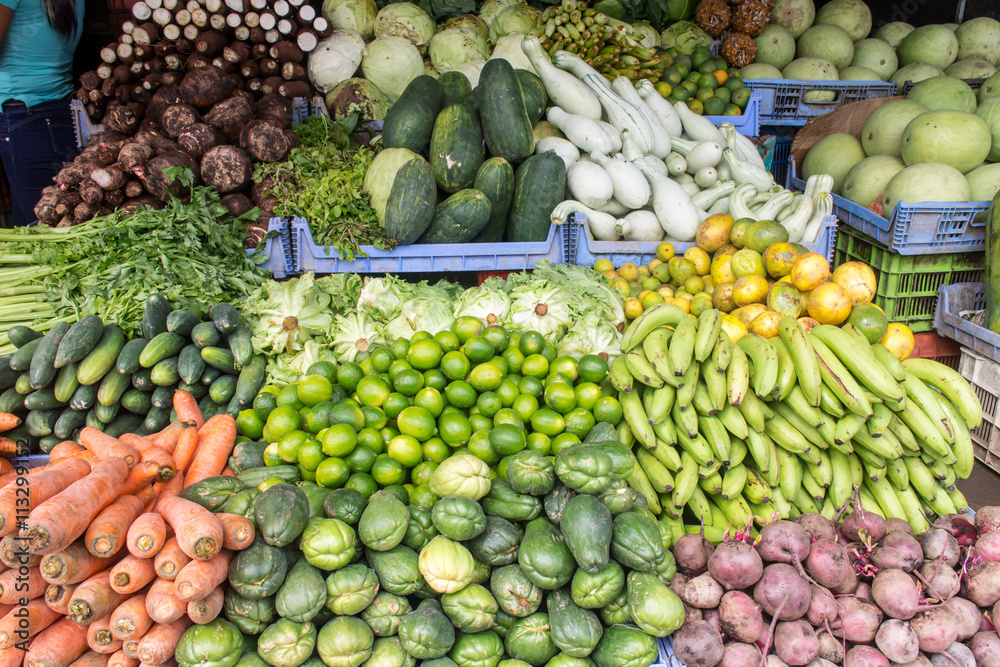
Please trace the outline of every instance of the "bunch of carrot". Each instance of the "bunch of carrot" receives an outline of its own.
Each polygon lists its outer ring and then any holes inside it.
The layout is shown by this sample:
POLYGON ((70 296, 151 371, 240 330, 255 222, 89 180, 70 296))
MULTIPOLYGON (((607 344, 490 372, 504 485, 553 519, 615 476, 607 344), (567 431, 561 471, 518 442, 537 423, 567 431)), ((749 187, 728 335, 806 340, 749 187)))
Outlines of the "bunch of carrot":
POLYGON ((233 553, 247 547, 254 540, 254 526, 246 517, 211 512, 179 495, 186 486, 219 474, 231 474, 226 465, 236 439, 236 422, 230 415, 217 415, 205 421, 192 394, 178 390, 173 399, 177 420, 158 433, 145 437, 127 434, 115 439, 93 428, 82 429, 78 442, 60 442, 50 453, 50 463, 21 477, 13 470, 0 474, 0 667, 130 667, 175 666, 173 650, 191 623, 209 623, 223 609, 223 587, 233 553), (29 569, 26 580, 20 567, 29 569))

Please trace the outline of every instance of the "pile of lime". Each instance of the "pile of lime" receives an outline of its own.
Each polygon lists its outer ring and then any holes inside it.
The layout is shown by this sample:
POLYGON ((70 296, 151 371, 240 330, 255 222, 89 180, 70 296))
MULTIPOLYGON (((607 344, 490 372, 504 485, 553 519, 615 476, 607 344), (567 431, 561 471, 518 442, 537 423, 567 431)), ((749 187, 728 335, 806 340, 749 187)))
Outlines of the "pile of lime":
POLYGON ((681 54, 673 47, 666 52, 672 57, 673 63, 664 69, 659 81, 654 85, 658 93, 672 104, 682 100, 696 114, 713 116, 732 115, 741 115, 748 104, 751 92, 744 84, 739 69, 730 67, 721 56, 713 56, 710 50, 702 47, 697 49, 690 55, 681 54))

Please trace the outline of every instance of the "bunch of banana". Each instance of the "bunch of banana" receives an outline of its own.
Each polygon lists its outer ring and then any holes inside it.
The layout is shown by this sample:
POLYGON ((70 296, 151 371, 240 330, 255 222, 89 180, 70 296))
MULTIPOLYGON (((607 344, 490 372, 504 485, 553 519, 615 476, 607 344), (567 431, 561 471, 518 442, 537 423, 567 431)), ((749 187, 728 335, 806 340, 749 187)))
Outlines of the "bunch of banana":
POLYGON ((707 538, 716 542, 728 530, 777 517, 790 518, 812 511, 831 518, 852 498, 857 487, 867 510, 908 521, 918 534, 929 528, 929 518, 964 510, 968 504, 954 482, 971 474, 974 458, 969 431, 982 421, 982 408, 970 385, 955 371, 930 359, 911 359, 901 362, 882 344, 871 345, 856 327, 815 326, 808 334, 795 318, 782 318, 778 337, 767 339, 750 333, 732 341, 718 310, 705 310, 697 319, 668 303, 645 310, 624 332, 620 355, 611 363, 610 376, 625 413, 619 431, 624 443, 634 446, 638 464, 630 482, 675 534, 698 531, 703 520, 707 538))

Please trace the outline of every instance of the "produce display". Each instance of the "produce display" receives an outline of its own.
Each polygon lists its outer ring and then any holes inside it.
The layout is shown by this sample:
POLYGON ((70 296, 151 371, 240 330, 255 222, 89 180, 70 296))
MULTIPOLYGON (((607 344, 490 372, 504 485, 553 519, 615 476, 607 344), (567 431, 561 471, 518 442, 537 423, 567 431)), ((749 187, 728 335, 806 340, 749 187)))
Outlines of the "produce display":
POLYGON ((697 24, 710 35, 722 39, 721 53, 728 63, 736 67, 743 67, 753 62, 757 53, 757 45, 754 39, 767 27, 771 19, 772 2, 765 0, 740 0, 733 2, 726 0, 702 0, 698 5, 695 16, 697 24))

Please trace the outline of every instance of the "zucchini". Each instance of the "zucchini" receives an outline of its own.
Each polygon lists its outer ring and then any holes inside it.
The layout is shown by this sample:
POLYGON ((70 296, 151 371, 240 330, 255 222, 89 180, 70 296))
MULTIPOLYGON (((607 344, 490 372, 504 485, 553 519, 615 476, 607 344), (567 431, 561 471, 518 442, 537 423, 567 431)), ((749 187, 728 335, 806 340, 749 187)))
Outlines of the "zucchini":
POLYGON ((147 299, 145 303, 143 316, 141 322, 141 329, 142 337, 150 340, 159 334, 167 331, 166 324, 166 320, 172 310, 170 303, 162 296, 158 294, 151 294, 147 299))
POLYGON ((156 387, 152 381, 152 374, 151 369, 140 369, 131 375, 131 383, 132 387, 140 391, 149 392, 153 391, 156 387))
POLYGON ((445 98, 444 105, 446 106, 463 103, 472 93, 472 86, 467 76, 461 72, 454 70, 443 74, 437 79, 444 93, 445 98))
POLYGON ((243 483, 236 477, 220 475, 209 477, 184 488, 180 495, 185 499, 193 502, 213 512, 219 511, 232 496, 244 489, 243 483))
POLYGON ((69 439, 73 437, 75 431, 82 428, 86 424, 87 410, 76 410, 70 407, 66 407, 61 413, 53 427, 53 434, 61 439, 69 439))
POLYGON ((178 361, 178 372, 183 381, 190 384, 194 384, 201 378, 206 366, 205 362, 202 358, 199 348, 194 345, 188 345, 181 350, 178 361))
POLYGON ((454 194, 436 206, 435 216, 431 224, 417 242, 423 244, 452 243, 467 243, 482 231, 489 221, 491 210, 490 202, 484 193, 473 189, 466 189, 454 194))
POLYGON ((184 346, 186 342, 184 338, 179 334, 171 332, 165 332, 158 335, 147 344, 139 355, 139 363, 142 368, 151 368, 165 359, 177 355, 184 346))
POLYGON ((251 406, 265 379, 266 360, 263 356, 259 355, 251 358, 250 362, 241 370, 235 390, 234 397, 242 408, 251 406))
POLYGON ((122 407, 126 410, 133 413, 145 415, 152 406, 151 394, 135 389, 130 389, 123 394, 120 401, 122 407))
POLYGON ((149 341, 143 337, 126 342, 117 357, 116 365, 117 371, 124 374, 130 374, 136 372, 140 367, 139 358, 145 347, 149 341))
POLYGON ((201 348, 213 346, 217 345, 221 339, 221 334, 213 322, 202 322, 194 327, 191 332, 190 337, 195 346, 201 348))
POLYGON ((109 372, 103 379, 98 390, 97 398, 100 405, 109 406, 113 404, 117 404, 121 397, 130 385, 130 376, 126 374, 121 373, 109 372))
POLYGON ((53 387, 45 387, 25 396, 24 405, 26 409, 34 411, 39 410, 49 410, 57 408, 65 407, 66 402, 56 399, 53 387))
POLYGON ((0 396, 0 412, 4 412, 11 413, 16 411, 20 411, 24 409, 24 396, 16 391, 15 387, 11 387, 4 391, 0 396))
POLYGON ((177 356, 172 358, 163 360, 151 369, 151 379, 154 385, 161 386, 168 386, 175 385, 180 379, 177 369, 178 361, 177 356))
POLYGON ((179 309, 171 312, 168 316, 166 322, 166 328, 168 332, 173 332, 185 336, 189 336, 196 325, 202 322, 199 317, 190 311, 183 309, 179 309))
MULTIPOLYGON (((181 381, 176 388, 182 390, 186 391, 197 399, 199 399, 206 395, 208 391, 208 386, 201 384, 189 384, 181 381)), ((171 398, 171 405, 172 403, 172 396, 171 398)))
POLYGON ((240 313, 236 308, 227 303, 218 303, 211 306, 209 313, 210 318, 220 333, 227 334, 235 330, 240 325, 240 313))
POLYGON ((550 217, 555 206, 563 200, 565 194, 566 180, 565 162, 556 153, 546 152, 529 157, 518 168, 515 173, 514 195, 507 223, 507 237, 510 242, 540 242, 546 240, 552 223, 550 217))
POLYGON ((454 193, 471 186, 484 157, 483 132, 475 112, 464 104, 454 104, 443 109, 436 119, 431 136, 429 159, 438 186, 444 191, 454 193))
POLYGON ((104 323, 98 315, 88 315, 72 325, 59 344, 56 353, 54 364, 55 368, 61 368, 69 363, 81 361, 94 349, 101 338, 104 330, 104 323))
POLYGON ((52 409, 48 410, 33 410, 29 412, 25 420, 25 425, 28 433, 35 437, 43 437, 52 434, 54 426, 62 412, 62 409, 52 409))
POLYGON ((10 368, 9 364, 12 354, 7 354, 3 355, 0 355, 0 390, 14 385, 20 373, 10 368))
POLYGON ((162 386, 160 387, 156 387, 151 396, 151 400, 152 406, 163 409, 169 410, 172 406, 172 400, 174 391, 174 387, 162 386))
POLYGON ((88 427, 95 428, 102 431, 105 425, 106 424, 99 419, 96 408, 88 410, 85 425, 88 427))
POLYGON ((221 403, 227 403, 232 400, 237 384, 237 377, 229 375, 223 375, 212 384, 209 389, 209 395, 214 402, 221 403))
POLYGON ((385 228, 387 236, 394 239, 401 245, 408 245, 414 243, 432 223, 437 201, 437 185, 432 165, 418 156, 403 165, 396 173, 386 205, 385 214, 385 228))
POLYGON ((126 433, 134 433, 141 428, 144 421, 144 415, 139 415, 128 412, 123 412, 117 416, 114 420, 105 427, 104 432, 113 438, 117 438, 126 433))
POLYGON ((54 386, 54 392, 56 399, 64 403, 68 402, 80 384, 77 377, 79 365, 79 362, 72 362, 62 367, 57 374, 54 386))
POLYGON ((285 482, 292 483, 300 481, 301 477, 298 467, 294 465, 278 465, 254 468, 238 473, 236 477, 242 482, 245 488, 255 488, 265 481, 275 477, 280 479, 285 482))
POLYGON ((87 410, 93 407, 97 400, 97 394, 98 390, 95 385, 80 385, 74 393, 69 402, 69 407, 78 410, 87 410))
POLYGON ((29 327, 22 325, 13 325, 7 332, 7 336, 10 343, 19 349, 31 341, 42 338, 44 334, 34 330, 29 327))
POLYGON ((30 362, 35 350, 41 342, 41 337, 28 342, 11 355, 8 365, 11 370, 19 372, 28 371, 30 367, 30 362))
POLYGON ((239 325, 226 336, 229 348, 233 355, 236 369, 241 369, 250 359, 253 354, 253 348, 251 340, 251 333, 249 329, 243 325, 239 325))
POLYGON ((104 424, 110 423, 118 414, 120 410, 120 403, 116 401, 116 402, 110 405, 103 405, 99 403, 95 408, 97 418, 104 424))
POLYGON ((222 371, 213 367, 207 367, 200 378, 199 382, 207 388, 209 386, 222 375, 222 371))
POLYGON ((547 108, 548 98, 543 84, 540 78, 532 72, 524 69, 515 69, 515 74, 520 84, 527 113, 532 126, 539 122, 547 108))
POLYGON ((26 395, 30 394, 33 391, 30 383, 30 374, 26 372, 20 375, 15 383, 14 388, 19 394, 26 395))
POLYGON ((68 322, 59 322, 50 329, 46 336, 42 338, 31 359, 29 370, 30 385, 34 389, 39 389, 48 385, 54 379, 57 370, 54 365, 56 355, 59 345, 72 326, 68 322))
POLYGON ((206 347, 201 350, 201 355, 206 364, 224 373, 235 374, 236 372, 234 355, 228 350, 217 347, 206 347))
POLYGON ((491 205, 490 218, 486 225, 473 240, 473 242, 495 243, 501 241, 507 224, 508 215, 514 192, 514 171, 509 162, 502 158, 496 157, 484 161, 477 173, 473 187, 485 194, 491 205))
POLYGON ((115 368, 117 362, 126 345, 124 334, 118 325, 110 324, 104 327, 102 335, 90 353, 81 361, 77 371, 77 378, 80 383, 88 385, 96 383, 108 372, 115 368))
POLYGON ((170 423, 170 410, 153 406, 146 415, 142 428, 147 433, 155 433, 160 431, 170 423))
POLYGON ((531 122, 527 110, 520 83, 514 69, 508 61, 499 58, 487 61, 481 71, 479 83, 481 99, 480 114, 483 134, 491 155, 504 158, 513 163, 518 162, 532 155, 534 148, 534 139, 531 122))
POLYGON ((424 153, 428 146, 435 121, 445 102, 445 94, 440 82, 425 73, 411 80, 395 104, 391 106, 385 117, 382 132, 383 146, 387 148, 406 148, 417 153, 424 153))

